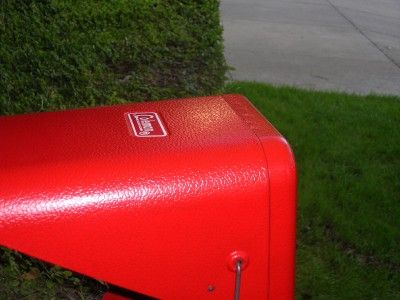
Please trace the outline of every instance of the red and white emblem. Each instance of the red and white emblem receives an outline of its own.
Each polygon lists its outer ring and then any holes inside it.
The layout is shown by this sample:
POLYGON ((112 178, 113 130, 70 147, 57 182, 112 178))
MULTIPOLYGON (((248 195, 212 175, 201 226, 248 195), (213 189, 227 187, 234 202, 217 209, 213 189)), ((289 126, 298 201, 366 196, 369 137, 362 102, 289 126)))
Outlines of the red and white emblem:
POLYGON ((141 112, 137 113, 127 113, 128 118, 133 130, 134 135, 137 137, 163 137, 167 136, 167 132, 158 114, 154 112, 141 112))

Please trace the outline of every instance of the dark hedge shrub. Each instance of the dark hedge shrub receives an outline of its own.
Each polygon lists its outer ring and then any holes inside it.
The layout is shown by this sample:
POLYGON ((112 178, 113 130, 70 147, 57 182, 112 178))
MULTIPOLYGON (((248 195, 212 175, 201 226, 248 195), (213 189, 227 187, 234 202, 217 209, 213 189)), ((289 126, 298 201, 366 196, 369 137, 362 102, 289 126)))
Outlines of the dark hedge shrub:
POLYGON ((109 1, 87 0, 83 1, 63 0, 2 0, 0 4, 0 114, 6 114, 61 109, 73 107, 99 105, 120 102, 217 93, 222 88, 225 77, 226 67, 223 54, 222 33, 219 18, 219 0, 194 1, 184 0, 115 0, 109 1))

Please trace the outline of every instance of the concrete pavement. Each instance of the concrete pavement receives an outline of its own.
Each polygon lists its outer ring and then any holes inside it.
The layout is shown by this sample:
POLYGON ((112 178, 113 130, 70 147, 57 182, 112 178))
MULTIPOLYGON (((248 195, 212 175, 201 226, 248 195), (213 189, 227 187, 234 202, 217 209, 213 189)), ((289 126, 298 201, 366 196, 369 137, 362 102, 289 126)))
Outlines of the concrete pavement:
POLYGON ((254 80, 276 84, 286 84, 315 89, 335 90, 359 93, 400 94, 400 0, 222 0, 221 7, 222 19, 224 27, 225 52, 228 63, 237 69, 230 74, 234 80, 254 80))

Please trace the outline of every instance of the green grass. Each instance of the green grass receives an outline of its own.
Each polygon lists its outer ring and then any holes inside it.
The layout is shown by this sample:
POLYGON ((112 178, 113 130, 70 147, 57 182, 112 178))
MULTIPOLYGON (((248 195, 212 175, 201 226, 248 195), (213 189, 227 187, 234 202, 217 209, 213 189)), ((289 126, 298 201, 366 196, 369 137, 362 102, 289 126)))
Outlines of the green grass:
POLYGON ((0 300, 45 300, 68 299, 85 299, 89 300, 101 299, 101 296, 107 288, 104 284, 91 278, 85 277, 53 265, 48 264, 38 260, 30 258, 17 252, 2 248, 0 248, 0 300))
POLYGON ((278 87, 257 83, 240 82, 228 85, 225 92, 245 94, 256 106, 278 129, 287 138, 295 153, 298 170, 298 218, 296 294, 298 299, 400 299, 400 97, 360 96, 337 93, 309 91, 286 87, 278 87))

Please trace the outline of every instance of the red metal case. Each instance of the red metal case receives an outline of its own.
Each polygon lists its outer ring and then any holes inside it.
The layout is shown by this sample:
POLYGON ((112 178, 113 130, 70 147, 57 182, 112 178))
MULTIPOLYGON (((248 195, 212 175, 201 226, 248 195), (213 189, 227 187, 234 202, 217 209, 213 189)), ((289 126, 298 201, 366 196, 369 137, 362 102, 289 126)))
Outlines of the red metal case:
POLYGON ((242 274, 241 299, 292 299, 294 294, 295 221, 296 176, 294 158, 287 142, 244 97, 237 95, 171 100, 56 112, 0 117, 0 244, 32 256, 125 288, 162 299, 231 299, 234 293, 235 275, 230 266, 232 253, 239 251, 246 260, 246 266, 242 274))

